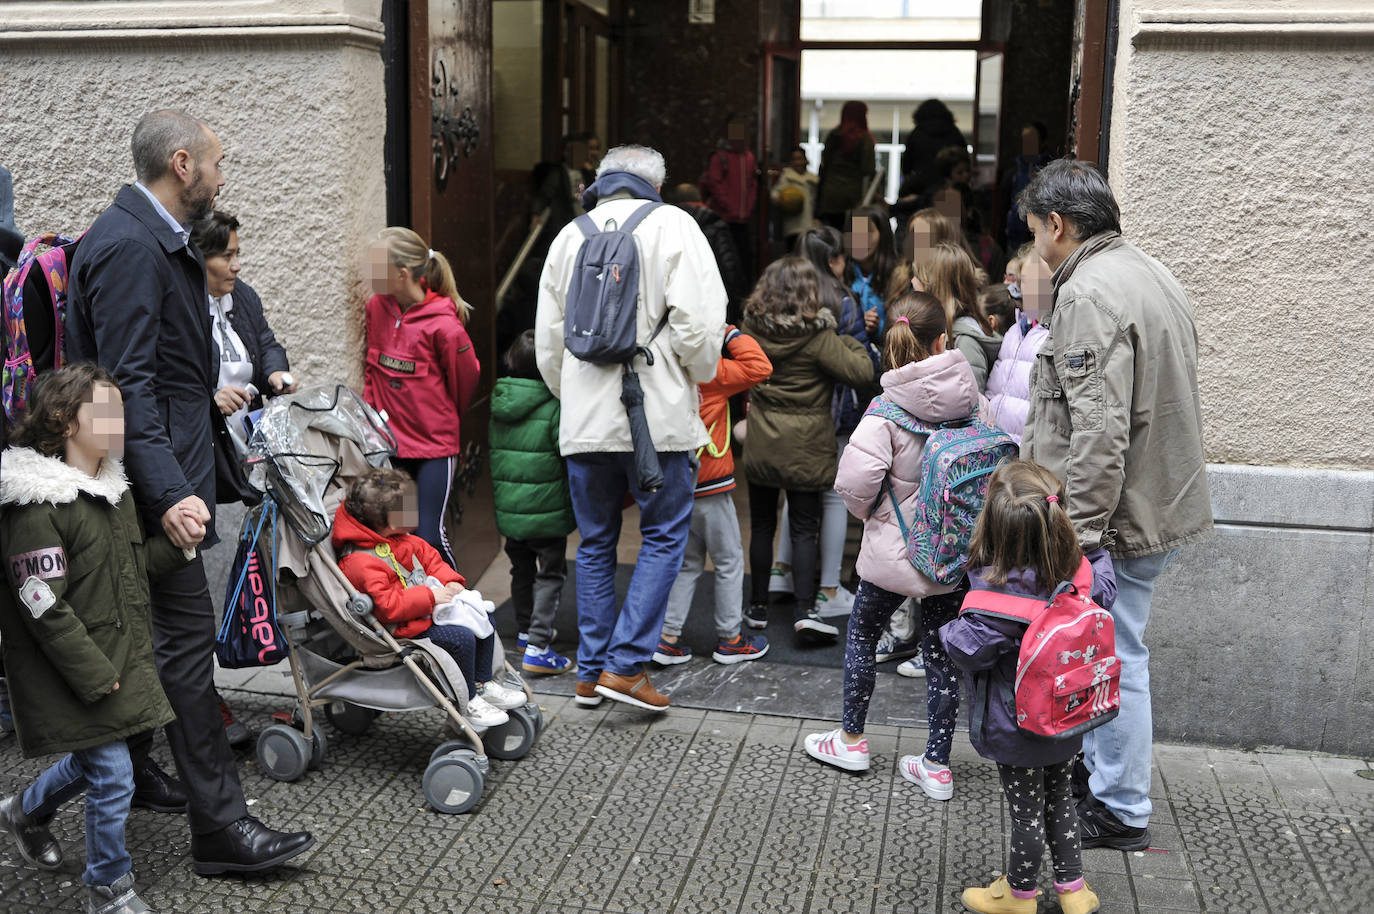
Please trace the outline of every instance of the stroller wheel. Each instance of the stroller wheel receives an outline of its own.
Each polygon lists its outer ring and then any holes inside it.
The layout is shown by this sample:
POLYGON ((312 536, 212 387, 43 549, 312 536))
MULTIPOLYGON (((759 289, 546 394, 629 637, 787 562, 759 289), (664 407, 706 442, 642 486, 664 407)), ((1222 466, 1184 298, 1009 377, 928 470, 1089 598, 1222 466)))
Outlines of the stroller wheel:
POLYGON ((313 728, 312 737, 310 741, 310 755, 308 765, 309 770, 318 770, 322 768, 328 744, 325 730, 317 724, 313 728))
POLYGON ((377 715, 376 711, 344 701, 334 701, 324 706, 325 717, 333 728, 346 735, 360 736, 368 731, 377 715))
POLYGON ((480 799, 484 786, 484 778, 477 764, 475 755, 470 748, 456 750, 432 761, 425 771, 422 784, 425 799, 436 811, 449 814, 462 814, 473 808, 480 799))
POLYGON ((483 735, 483 742, 489 755, 502 760, 513 760, 523 758, 532 748, 538 733, 536 720, 526 705, 508 711, 509 720, 505 723, 491 728, 483 735))
POLYGON ((534 702, 529 702, 524 707, 533 718, 535 723, 536 736, 540 734, 544 731, 546 724, 542 710, 538 704, 534 702))
POLYGON ((275 780, 289 782, 297 780, 304 774, 311 761, 311 743, 302 732, 292 727, 280 724, 273 724, 263 729, 258 737, 256 754, 259 766, 265 775, 275 780))
POLYGON ((451 739, 440 744, 432 753, 429 760, 431 764, 440 758, 446 755, 457 750, 465 750, 470 753, 475 757, 476 753, 474 746, 467 739, 451 739))

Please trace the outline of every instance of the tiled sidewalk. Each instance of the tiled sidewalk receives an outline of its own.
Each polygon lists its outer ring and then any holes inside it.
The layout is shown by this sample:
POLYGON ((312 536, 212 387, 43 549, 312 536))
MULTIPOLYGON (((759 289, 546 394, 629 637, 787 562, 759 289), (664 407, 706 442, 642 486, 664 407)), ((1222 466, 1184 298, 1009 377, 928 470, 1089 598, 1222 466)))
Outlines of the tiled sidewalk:
MULTIPOLYGON (((797 749, 805 732, 834 723, 676 708, 660 719, 616 707, 581 710, 561 696, 541 696, 550 724, 529 756, 518 762, 493 761, 484 800, 473 814, 447 817, 424 808, 419 779, 442 730, 435 711, 384 717, 362 738, 331 733, 326 766, 291 785, 266 780, 245 760, 242 778, 254 812, 275 826, 312 828, 319 842, 296 866, 266 879, 201 879, 189 871, 189 837, 182 818, 135 810, 129 824, 129 842, 146 899, 160 912, 462 912, 504 914, 539 912, 956 912, 962 886, 989 880, 1001 868, 1007 829, 994 767, 974 756, 964 737, 955 743, 955 800, 942 804, 927 799, 894 772, 898 754, 921 751, 926 733, 918 728, 874 728, 875 770, 860 777, 821 767, 797 749)), ((1363 912, 1374 908, 1366 888, 1374 865, 1374 784, 1366 762, 1294 753, 1249 753, 1161 745, 1157 750, 1155 848, 1144 853, 1087 852, 1084 865, 1108 912, 1363 912)), ((81 806, 77 802, 60 814, 55 827, 70 860, 59 874, 24 867, 11 845, 0 846, 0 910, 11 912, 84 911, 80 892, 81 806)), ((0 739, 0 790, 12 791, 40 767, 20 757, 12 737, 0 739)), ((240 690, 228 698, 255 729, 281 699, 240 690)))

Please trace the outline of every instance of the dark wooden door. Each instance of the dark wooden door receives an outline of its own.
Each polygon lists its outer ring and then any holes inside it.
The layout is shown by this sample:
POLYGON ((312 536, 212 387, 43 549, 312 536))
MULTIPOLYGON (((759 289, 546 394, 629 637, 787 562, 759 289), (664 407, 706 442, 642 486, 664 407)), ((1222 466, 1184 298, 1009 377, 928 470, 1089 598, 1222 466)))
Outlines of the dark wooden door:
POLYGON ((461 573, 474 582, 499 550, 485 455, 490 414, 489 397, 495 375, 494 290, 493 265, 492 24, 490 0, 418 0, 412 3, 409 27, 411 226, 451 260, 460 294, 473 306, 467 329, 482 367, 481 385, 464 417, 461 430, 466 459, 445 525, 461 573))

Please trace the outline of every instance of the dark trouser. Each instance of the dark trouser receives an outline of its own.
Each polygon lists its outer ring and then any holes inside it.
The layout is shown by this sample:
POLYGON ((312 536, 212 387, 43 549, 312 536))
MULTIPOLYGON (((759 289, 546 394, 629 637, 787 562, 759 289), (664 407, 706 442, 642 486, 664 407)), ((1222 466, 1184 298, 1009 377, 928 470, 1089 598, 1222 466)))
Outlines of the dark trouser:
POLYGON ((746 279, 751 287, 755 278, 754 264, 755 260, 751 227, 748 222, 739 223, 732 222, 728 224, 746 279))
MULTIPOLYGON (((821 520, 821 493, 796 491, 788 488, 789 531, 792 547, 792 569, 797 619, 802 619, 812 611, 815 603, 819 532, 821 520)), ((769 575, 772 566, 774 537, 776 532, 780 489, 751 483, 749 487, 751 525, 750 564, 752 605, 767 604, 769 575)))
POLYGON ((493 680, 494 635, 478 639, 472 630, 459 625, 433 625, 419 637, 426 638, 442 647, 456 662, 466 680, 468 699, 476 695, 476 685, 493 680))
POLYGON ((443 520, 452 494, 454 476, 461 458, 455 455, 447 457, 424 459, 392 458, 393 466, 406 472, 416 480, 418 499, 418 524, 415 533, 437 550, 446 563, 458 570, 443 524, 443 520))
POLYGON ((504 548, 511 563, 511 597, 519 631, 527 633, 529 646, 539 648, 548 647, 552 638, 553 626, 567 572, 566 552, 567 544, 566 537, 524 541, 506 538, 504 548))
POLYGON ((998 769, 1012 821, 1012 830, 1007 868, 1008 882, 1015 890, 1029 891, 1035 888, 1041 859, 1048 839, 1056 883, 1073 882, 1082 876, 1081 847, 1078 819, 1070 788, 1072 759, 1064 762, 1041 768, 1025 768, 998 763, 998 769))
POLYGON ((956 617, 969 588, 966 578, 954 592, 923 598, 921 602, 921 619, 919 628, 926 671, 927 703, 929 729, 926 757, 931 762, 947 765, 957 722, 957 714, 959 702, 959 680, 958 673, 939 638, 939 628, 956 617))
POLYGON ((861 580, 855 598, 848 624, 845 650, 844 669, 842 726, 846 733, 863 734, 872 694, 876 681, 876 648, 878 639, 894 613, 906 597, 861 580))
MULTIPOLYGON (((153 646, 159 678, 177 719, 165 728, 176 767, 188 795, 188 817, 193 835, 215 832, 248 814, 233 752, 226 737, 214 687, 213 649, 216 635, 214 611, 201 558, 190 565, 151 581, 153 646)), ((150 751, 153 736, 152 732, 128 739, 133 771, 138 771, 150 751)))

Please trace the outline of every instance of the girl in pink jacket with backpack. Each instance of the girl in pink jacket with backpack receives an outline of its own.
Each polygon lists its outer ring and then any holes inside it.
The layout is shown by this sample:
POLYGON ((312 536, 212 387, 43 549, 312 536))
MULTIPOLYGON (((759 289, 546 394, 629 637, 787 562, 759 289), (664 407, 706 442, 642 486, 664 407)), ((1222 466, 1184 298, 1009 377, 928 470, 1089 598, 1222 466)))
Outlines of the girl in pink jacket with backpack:
MULTIPOLYGON (((959 694, 956 673, 938 638, 938 627, 955 618, 968 584, 940 585, 920 573, 908 560, 906 540, 886 489, 889 484, 904 516, 913 516, 919 496, 923 452, 927 437, 905 430, 870 408, 852 435, 839 463, 835 487, 851 513, 865 522, 857 569, 861 579, 848 625, 845 660, 842 725, 838 729, 805 737, 805 750, 811 757, 844 770, 861 771, 869 769, 869 748, 863 731, 876 678, 875 657, 877 640, 896 609, 908 597, 922 598, 920 634, 926 667, 929 734, 925 755, 901 758, 901 773, 934 799, 947 800, 953 796, 953 779, 947 763, 955 729, 959 694)), ((979 411, 981 399, 972 369, 962 354, 947 347, 947 318, 941 301, 926 292, 906 291, 890 306, 883 353, 882 398, 926 423, 937 424, 964 419, 979 411)))

